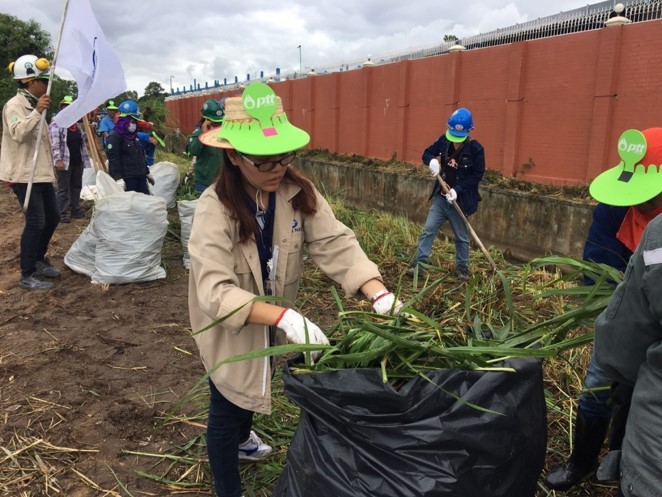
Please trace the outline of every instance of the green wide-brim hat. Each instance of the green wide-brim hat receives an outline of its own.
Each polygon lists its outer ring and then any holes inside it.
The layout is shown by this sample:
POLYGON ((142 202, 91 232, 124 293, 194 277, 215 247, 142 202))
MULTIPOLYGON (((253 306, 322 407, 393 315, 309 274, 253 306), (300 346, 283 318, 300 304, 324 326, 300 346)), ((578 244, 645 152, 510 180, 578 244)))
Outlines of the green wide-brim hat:
POLYGON ((286 153, 305 147, 310 141, 309 133, 291 124, 283 110, 282 101, 269 86, 263 83, 253 83, 246 88, 241 97, 232 97, 225 100, 225 116, 221 127, 206 132, 200 135, 199 140, 205 145, 220 148, 233 149, 245 154, 266 156, 286 153))
POLYGON ((618 151, 622 163, 598 175, 590 185, 589 190, 592 197, 602 203, 615 206, 634 206, 648 201, 662 193, 662 128, 650 128, 642 132, 634 129, 625 131, 618 140, 618 151))

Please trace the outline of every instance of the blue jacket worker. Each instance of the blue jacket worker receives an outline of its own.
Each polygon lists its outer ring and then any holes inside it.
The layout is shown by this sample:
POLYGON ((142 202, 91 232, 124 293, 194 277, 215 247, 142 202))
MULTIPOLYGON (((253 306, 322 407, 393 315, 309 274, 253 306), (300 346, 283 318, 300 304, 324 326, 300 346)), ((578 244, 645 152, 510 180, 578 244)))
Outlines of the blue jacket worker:
POLYGON ((108 136, 106 146, 106 153, 109 164, 109 174, 116 180, 124 180, 127 191, 135 191, 140 193, 149 194, 148 180, 152 181, 140 141, 137 136, 137 123, 141 118, 138 105, 134 100, 126 100, 119 105, 120 116, 116 123, 114 128, 108 136))
POLYGON ((423 269, 419 264, 428 262, 434 240, 444 222, 449 221, 454 234, 456 251, 456 273, 458 280, 469 281, 469 263, 470 241, 466 224, 453 203, 457 203, 466 217, 476 212, 480 198, 478 190, 478 186, 485 172, 485 158, 483 146, 476 140, 469 137, 469 133, 474 127, 472 115, 467 108, 459 108, 449 117, 447 131, 425 150, 422 159, 434 177, 440 176, 450 190, 445 195, 436 179, 430 196, 432 203, 422 232, 419 238, 416 256, 407 273, 413 276, 417 270, 420 275, 423 269))

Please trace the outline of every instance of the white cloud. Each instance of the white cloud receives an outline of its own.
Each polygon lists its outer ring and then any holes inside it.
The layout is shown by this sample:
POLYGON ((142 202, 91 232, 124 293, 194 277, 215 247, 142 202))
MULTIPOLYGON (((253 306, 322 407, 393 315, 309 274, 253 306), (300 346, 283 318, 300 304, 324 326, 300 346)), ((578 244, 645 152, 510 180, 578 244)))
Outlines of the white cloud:
MULTIPOLYGON (((299 70, 299 44, 304 68, 338 67, 342 64, 361 62, 371 55, 373 59, 414 49, 431 47, 441 42, 445 34, 455 34, 460 38, 586 6, 586 0, 543 2, 539 0, 517 0, 506 3, 502 0, 466 0, 460 4, 433 0, 416 0, 408 2, 400 0, 330 0, 277 2, 265 0, 244 0, 240 2, 211 2, 199 0, 117 0, 113 2, 90 0, 98 21, 122 62, 129 87, 141 94, 149 82, 156 81, 168 90, 171 78, 175 87, 190 86, 195 78, 201 85, 226 78, 233 82, 236 75, 241 82, 249 72, 254 80, 262 70, 267 78, 279 67, 284 74, 299 70)), ((35 19, 50 34, 55 44, 64 2, 37 0, 8 1, 0 10, 23 20, 35 19)))

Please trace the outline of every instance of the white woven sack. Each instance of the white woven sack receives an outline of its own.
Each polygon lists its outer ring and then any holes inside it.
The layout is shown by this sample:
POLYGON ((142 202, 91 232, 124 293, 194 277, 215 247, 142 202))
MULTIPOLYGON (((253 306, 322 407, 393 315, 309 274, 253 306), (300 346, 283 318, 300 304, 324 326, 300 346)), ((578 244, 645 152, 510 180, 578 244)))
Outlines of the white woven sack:
POLYGON ((97 238, 94 272, 91 277, 94 284, 121 284, 154 280, 165 278, 166 274, 165 269, 160 265, 162 248, 168 224, 165 202, 162 198, 130 191, 106 196, 97 202, 93 230, 97 238))
POLYGON ((181 235, 181 242, 183 250, 183 264, 186 269, 190 269, 190 258, 188 250, 188 243, 191 233, 193 215, 197 206, 198 200, 181 200, 177 202, 178 211, 180 219, 181 235))
POLYGON ((96 177, 97 195, 97 201, 107 196, 116 194, 124 192, 124 185, 119 183, 112 178, 109 174, 103 171, 99 170, 96 177))
POLYGON ((83 170, 82 181, 82 185, 84 186, 95 185, 96 183, 96 170, 92 167, 85 167, 83 170))
POLYGON ((153 195, 161 197, 166 201, 166 206, 168 209, 176 207, 176 195, 180 180, 180 174, 178 166, 173 163, 164 161, 155 164, 149 168, 154 180, 154 185, 150 185, 150 189, 153 195))
POLYGON ((64 262, 69 268, 76 272, 90 277, 94 271, 95 265, 95 256, 97 239, 92 228, 93 218, 88 225, 75 242, 74 242, 65 255, 64 262))

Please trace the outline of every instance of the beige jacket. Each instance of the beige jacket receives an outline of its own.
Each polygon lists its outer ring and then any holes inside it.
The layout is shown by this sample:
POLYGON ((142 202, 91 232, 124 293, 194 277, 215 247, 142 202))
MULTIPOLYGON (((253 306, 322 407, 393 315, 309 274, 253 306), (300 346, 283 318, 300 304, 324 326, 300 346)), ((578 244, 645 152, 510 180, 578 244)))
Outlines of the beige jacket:
MULTIPOLYGON (((3 126, 2 139, 0 151, 0 180, 15 183, 29 183, 37 139, 37 133, 41 116, 30 104, 25 96, 17 94, 6 103, 2 111, 3 126)), ((48 126, 44 123, 43 130, 33 183, 53 183, 55 179, 48 130, 48 126)))
MULTIPOLYGON (((269 328, 262 325, 245 325, 246 320, 252 309, 252 298, 264 294, 258 251, 255 242, 240 245, 238 225, 218 199, 213 189, 207 189, 200 198, 194 217, 188 247, 191 262, 189 285, 189 311, 193 331, 201 330, 220 317, 228 316, 222 323, 194 336, 207 372, 219 361, 269 346, 269 328)), ((326 200, 317 192, 317 212, 308 218, 292 208, 290 201, 300 189, 297 185, 284 181, 276 193, 273 244, 280 248, 276 266, 276 295, 286 297, 292 306, 295 300, 303 267, 304 245, 307 245, 309 255, 325 274, 340 284, 347 296, 355 295, 364 283, 372 279, 381 277, 377 266, 367 258, 351 230, 336 219, 326 200)), ((267 414, 271 413, 271 369, 269 357, 223 365, 211 375, 212 380, 224 397, 244 409, 267 414)))

